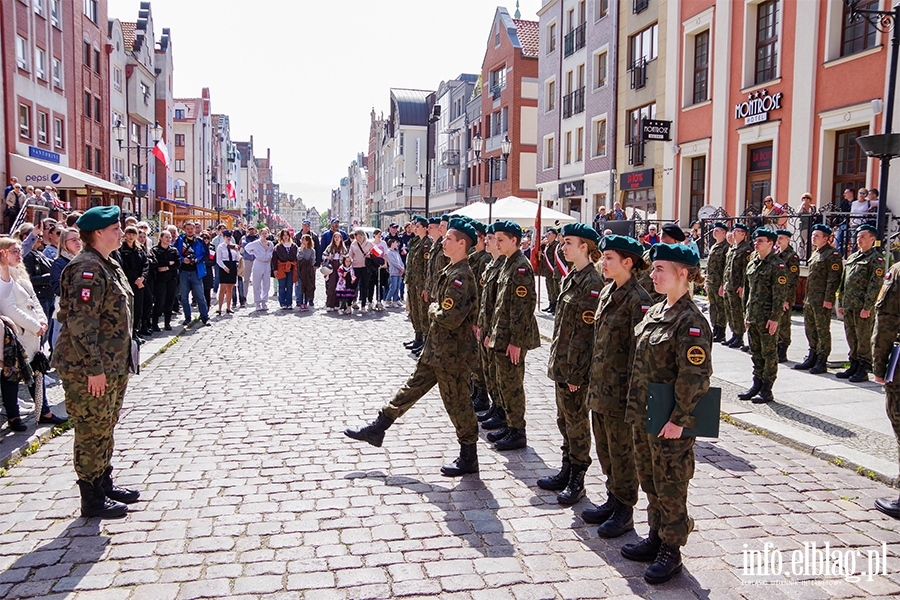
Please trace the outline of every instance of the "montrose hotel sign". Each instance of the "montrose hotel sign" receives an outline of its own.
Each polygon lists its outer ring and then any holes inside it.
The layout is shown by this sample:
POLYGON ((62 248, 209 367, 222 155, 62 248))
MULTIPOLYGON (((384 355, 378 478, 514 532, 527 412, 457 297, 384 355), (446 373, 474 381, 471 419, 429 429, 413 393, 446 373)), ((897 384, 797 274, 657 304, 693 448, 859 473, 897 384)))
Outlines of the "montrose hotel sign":
POLYGON ((743 118, 746 126, 767 121, 769 117, 770 112, 782 108, 781 103, 783 97, 783 93, 777 93, 773 95, 769 95, 767 90, 763 90, 754 92, 748 95, 748 100, 735 106, 735 119, 743 118))

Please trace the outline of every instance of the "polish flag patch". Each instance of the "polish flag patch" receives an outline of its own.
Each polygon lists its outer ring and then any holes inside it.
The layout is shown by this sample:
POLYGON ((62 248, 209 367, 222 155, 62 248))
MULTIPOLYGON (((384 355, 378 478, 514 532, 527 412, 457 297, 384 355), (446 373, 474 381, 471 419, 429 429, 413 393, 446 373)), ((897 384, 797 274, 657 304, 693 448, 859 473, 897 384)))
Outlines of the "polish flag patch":
POLYGON ((590 296, 593 297, 599 297, 599 291, 595 290, 591 290, 590 292, 590 296))
POLYGON ((459 280, 454 280, 453 283, 454 286, 458 287, 462 287, 463 283, 459 280))
POLYGON ((94 276, 93 273, 89 272, 83 272, 82 277, 83 279, 87 279, 89 280, 93 279, 94 276))
POLYGON ((524 268, 519 268, 518 271, 519 274, 524 274, 526 273, 526 269, 524 268))
POLYGON ((699 328, 689 328, 689 335, 695 337, 700 337, 701 335, 701 329, 699 328))
POLYGON ((641 311, 642 313, 646 313, 649 311, 650 307, 651 306, 646 305, 642 305, 641 307, 641 311))

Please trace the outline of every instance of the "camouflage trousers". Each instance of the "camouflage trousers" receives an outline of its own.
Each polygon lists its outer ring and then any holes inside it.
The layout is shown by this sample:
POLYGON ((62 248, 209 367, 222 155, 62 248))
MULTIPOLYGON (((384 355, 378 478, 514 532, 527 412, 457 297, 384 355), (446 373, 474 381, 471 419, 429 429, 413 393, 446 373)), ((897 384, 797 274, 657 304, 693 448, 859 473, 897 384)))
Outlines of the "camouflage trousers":
POLYGON ((495 356, 494 352, 484 347, 483 343, 479 341, 478 346, 485 386, 492 401, 505 410, 505 408, 497 383, 496 365, 494 360, 495 356))
POLYGON ((753 375, 769 382, 774 382, 777 376, 778 358, 776 345, 777 339, 777 330, 775 335, 770 335, 765 324, 749 323, 748 328, 749 345, 753 366, 753 375))
POLYGON ((483 355, 485 350, 480 342, 478 345, 478 356, 476 361, 470 365, 471 369, 471 381, 474 386, 480 388, 486 388, 488 387, 486 382, 483 355))
POLYGON ((410 319, 415 333, 422 335, 426 334, 428 330, 427 314, 428 306, 422 297, 422 289, 416 286, 410 286, 407 292, 407 296, 409 305, 410 319))
POLYGON ((563 457, 568 459, 573 466, 577 466, 587 469, 592 462, 590 454, 591 436, 587 398, 588 386, 584 385, 574 392, 570 392, 567 384, 556 382, 557 425, 564 441, 561 447, 563 457))
POLYGON ((710 320, 713 326, 724 328, 727 324, 727 306, 725 296, 718 296, 718 288, 710 291, 708 295, 710 320))
POLYGON ((848 344, 850 349, 849 358, 871 365, 873 361, 872 350, 872 339, 875 316, 873 311, 868 318, 862 319, 859 314, 859 310, 845 310, 843 314, 845 331, 848 344))
POLYGON ((99 478, 110 465, 114 446, 113 432, 118 421, 128 381, 128 375, 108 375, 106 391, 101 397, 95 397, 88 393, 87 384, 87 375, 60 373, 64 391, 66 409, 74 424, 74 467, 78 478, 83 481, 92 482, 99 478))
POLYGON ((519 363, 515 366, 506 355, 505 348, 503 352, 494 350, 491 359, 495 365, 495 378, 497 390, 502 400, 502 404, 507 416, 507 423, 509 428, 523 429, 526 425, 525 419, 526 403, 524 391, 525 360, 527 351, 521 350, 519 363))
POLYGON ((900 446, 900 383, 885 383, 886 397, 886 411, 897 440, 898 446, 900 446))
POLYGON ((548 300, 550 304, 555 304, 561 292, 560 280, 554 277, 548 276, 545 278, 548 295, 548 300))
POLYGON ((638 480, 636 468, 633 434, 633 426, 625 422, 623 418, 602 414, 591 410, 592 426, 598 459, 606 479, 606 487, 609 495, 630 507, 636 505, 638 498, 638 480))
POLYGON ((447 369, 426 364, 420 360, 416 364, 415 370, 388 405, 381 411, 387 416, 395 420, 400 418, 420 399, 436 385, 438 385, 443 404, 454 427, 460 444, 476 444, 478 428, 475 413, 471 402, 468 381, 469 373, 468 369, 447 369))
POLYGON ((810 349, 814 350, 816 354, 823 354, 827 357, 830 353, 832 344, 830 327, 831 323, 832 310, 821 306, 815 307, 809 304, 805 304, 804 309, 804 322, 806 335, 810 349))
POLYGON ((645 433, 646 425, 642 423, 633 427, 633 434, 637 472, 640 484, 648 499, 648 522, 650 529, 657 530, 662 541, 670 545, 685 546, 694 523, 687 510, 687 498, 689 483, 694 473, 694 438, 664 439, 645 433))
POLYGON ((791 327, 792 323, 791 319, 792 313, 790 306, 788 310, 783 312, 779 320, 778 328, 776 333, 778 338, 777 343, 789 348, 792 340, 791 333, 791 327))
POLYGON ((745 333, 745 329, 743 303, 742 299, 736 292, 725 290, 725 299, 728 324, 735 335, 742 337, 745 333))

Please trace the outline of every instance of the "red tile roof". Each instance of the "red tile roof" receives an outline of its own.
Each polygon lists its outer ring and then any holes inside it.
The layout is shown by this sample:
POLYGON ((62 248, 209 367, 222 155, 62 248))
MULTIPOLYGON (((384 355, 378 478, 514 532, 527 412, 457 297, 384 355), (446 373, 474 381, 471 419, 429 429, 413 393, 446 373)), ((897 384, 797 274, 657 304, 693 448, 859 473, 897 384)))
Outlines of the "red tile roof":
POLYGON ((515 25, 517 30, 517 34, 522 47, 523 56, 530 57, 539 57, 539 41, 539 22, 523 20, 513 19, 515 25))
POLYGON ((134 47, 136 24, 135 22, 126 22, 122 21, 121 24, 123 32, 124 43, 125 49, 130 50, 134 47))

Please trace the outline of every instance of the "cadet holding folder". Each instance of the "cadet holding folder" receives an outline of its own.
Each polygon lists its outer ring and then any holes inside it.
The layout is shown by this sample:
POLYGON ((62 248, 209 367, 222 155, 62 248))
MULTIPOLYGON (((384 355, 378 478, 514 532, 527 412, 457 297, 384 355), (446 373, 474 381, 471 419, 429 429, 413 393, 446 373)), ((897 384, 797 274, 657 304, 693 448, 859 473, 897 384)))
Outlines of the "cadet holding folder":
POLYGON ((651 308, 634 331, 637 339, 625 418, 632 425, 638 478, 649 502, 648 509, 649 537, 635 544, 626 544, 621 551, 626 559, 651 563, 643 577, 648 583, 657 584, 667 581, 682 570, 680 547, 686 544, 694 522, 687 514, 687 492, 694 470, 694 437, 682 437, 683 429, 696 427, 696 418, 692 414, 699 400, 707 393, 712 372, 710 351, 712 335, 708 322, 694 303, 689 292, 689 283, 703 284, 699 266, 699 255, 690 247, 660 243, 651 248, 650 258, 653 263, 651 275, 656 291, 667 297, 651 308), (646 432, 647 409, 650 384, 673 385, 675 393, 675 408, 657 436, 646 432))

